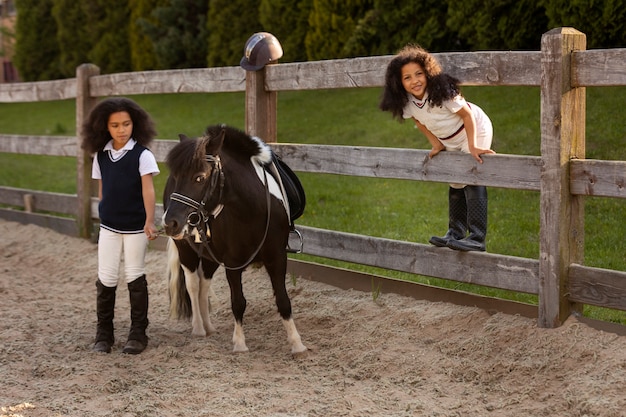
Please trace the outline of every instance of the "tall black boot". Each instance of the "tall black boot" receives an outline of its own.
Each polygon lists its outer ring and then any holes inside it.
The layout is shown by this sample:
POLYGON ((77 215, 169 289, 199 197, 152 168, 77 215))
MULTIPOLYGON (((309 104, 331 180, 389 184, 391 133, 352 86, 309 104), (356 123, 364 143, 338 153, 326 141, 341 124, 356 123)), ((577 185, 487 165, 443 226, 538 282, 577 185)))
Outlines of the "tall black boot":
POLYGON ((485 251, 485 242, 487 230, 487 213, 488 205, 487 190, 485 186, 465 186, 465 192, 467 207, 467 214, 469 234, 466 238, 456 241, 450 240, 447 246, 455 250, 470 251, 485 251))
POLYGON ((458 189, 451 187, 449 189, 449 229, 443 237, 433 236, 428 242, 439 247, 446 247, 449 240, 459 240, 464 238, 467 233, 467 212, 466 199, 464 189, 458 189))
POLYGON ((105 287, 99 280, 96 282, 97 294, 97 329, 95 341, 93 348, 95 352, 110 353, 114 341, 114 328, 113 323, 116 293, 116 287, 105 287))
POLYGON ((146 330, 148 326, 148 293, 146 277, 143 275, 128 284, 128 288, 130 297, 131 317, 131 325, 127 342, 123 349, 123 353, 130 354, 139 354, 146 348, 148 341, 146 334, 146 330))

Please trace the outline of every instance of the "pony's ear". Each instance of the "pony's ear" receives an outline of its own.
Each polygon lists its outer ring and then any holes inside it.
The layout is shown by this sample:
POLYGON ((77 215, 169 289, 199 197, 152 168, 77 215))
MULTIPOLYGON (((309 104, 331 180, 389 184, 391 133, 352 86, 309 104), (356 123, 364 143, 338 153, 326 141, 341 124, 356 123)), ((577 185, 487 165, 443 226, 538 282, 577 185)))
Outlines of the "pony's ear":
POLYGON ((179 134, 178 137, 179 135, 179 140, 180 142, 190 139, 184 134, 179 134))
POLYGON ((220 154, 224 141, 226 134, 226 129, 222 129, 217 137, 210 138, 207 144, 207 149, 206 147, 207 154, 218 155, 220 154))

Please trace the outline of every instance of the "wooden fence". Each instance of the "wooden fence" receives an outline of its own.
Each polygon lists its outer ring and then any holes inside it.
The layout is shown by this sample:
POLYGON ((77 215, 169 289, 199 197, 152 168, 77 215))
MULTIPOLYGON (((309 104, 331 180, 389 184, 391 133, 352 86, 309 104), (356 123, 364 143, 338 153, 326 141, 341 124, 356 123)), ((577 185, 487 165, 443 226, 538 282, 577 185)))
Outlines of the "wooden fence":
MULTIPOLYGON (((451 182, 535 191, 540 193, 540 259, 519 258, 492 253, 462 252, 436 248, 427 245, 300 226, 305 242, 304 253, 338 260, 538 295, 537 317, 539 327, 558 327, 572 312, 580 312, 583 304, 626 310, 626 272, 583 266, 584 230, 584 195, 626 199, 626 161, 585 160, 585 87, 626 85, 626 49, 586 50, 586 36, 573 28, 558 28, 543 34, 540 51, 506 52, 436 53, 444 69, 468 85, 502 85, 541 86, 541 156, 486 155, 484 164, 477 164, 470 155, 444 152, 429 161, 427 150, 273 143, 273 148, 296 171, 424 181, 451 182)), ((207 92, 246 92, 246 130, 271 142, 277 142, 276 105, 278 91, 382 86, 385 68, 392 56, 372 57, 269 65, 259 72, 246 72, 237 67, 157 71, 99 75, 98 67, 88 64, 78 67, 76 79, 0 85, 0 102, 28 102, 76 98, 76 132, 98 97, 143 94, 207 92)), ((72 215, 67 218, 2 208, 0 215, 8 219, 45 225, 72 234, 88 237, 97 214, 97 202, 93 195, 90 174, 91 157, 78 148, 79 138, 0 135, 0 152, 77 156, 77 196, 0 187, 0 204, 28 208, 34 204, 38 210, 72 215)), ((158 140, 152 147, 158 161, 162 161, 176 141, 158 140)))

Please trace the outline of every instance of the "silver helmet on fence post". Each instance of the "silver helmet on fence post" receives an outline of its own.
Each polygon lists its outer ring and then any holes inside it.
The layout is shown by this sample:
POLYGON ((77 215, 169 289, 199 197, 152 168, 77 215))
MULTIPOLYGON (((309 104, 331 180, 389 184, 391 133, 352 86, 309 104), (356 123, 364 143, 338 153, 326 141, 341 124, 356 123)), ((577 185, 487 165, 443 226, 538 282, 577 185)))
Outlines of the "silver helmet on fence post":
POLYGON ((248 71, 257 71, 261 69, 267 64, 276 61, 281 58, 283 54, 283 50, 281 45, 275 36, 267 32, 259 32, 252 35, 246 42, 244 49, 244 55, 239 63, 241 67, 248 71))

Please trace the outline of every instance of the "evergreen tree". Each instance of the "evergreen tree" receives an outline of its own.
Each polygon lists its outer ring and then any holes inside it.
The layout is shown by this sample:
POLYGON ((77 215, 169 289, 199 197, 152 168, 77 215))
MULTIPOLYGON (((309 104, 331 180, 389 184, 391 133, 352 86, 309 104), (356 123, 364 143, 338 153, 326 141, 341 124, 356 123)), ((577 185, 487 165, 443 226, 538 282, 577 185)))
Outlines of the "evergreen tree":
POLYGON ((151 16, 152 10, 156 8, 167 4, 167 0, 130 0, 129 5, 131 12, 129 27, 129 40, 131 55, 131 64, 132 70, 139 71, 158 69, 158 62, 154 47, 151 40, 146 34, 139 22, 143 19, 153 24, 155 23, 151 16))
POLYGON ((52 12, 57 29, 56 37, 59 47, 60 70, 64 78, 69 78, 75 76, 76 68, 83 63, 89 62, 88 55, 91 48, 90 39, 88 32, 87 18, 81 5, 84 2, 78 2, 74 0, 53 0, 54 4, 52 12))
POLYGON ((157 68, 162 69, 197 68, 206 66, 207 46, 207 31, 206 27, 208 7, 208 0, 171 0, 154 8, 149 18, 139 18, 138 24, 152 43, 157 61, 157 68))
POLYGON ((247 40, 254 33, 264 31, 259 19, 259 12, 260 0, 210 0, 208 19, 208 46, 207 63, 209 67, 228 66, 238 66, 244 51, 244 47, 247 40))
POLYGON ((313 0, 312 8, 309 18, 309 30, 306 36, 305 41, 308 60, 316 60, 338 58, 343 58, 356 55, 346 45, 352 36, 359 21, 373 6, 373 0, 313 0))
POLYGON ((603 48, 626 47, 626 0, 608 0, 591 2, 587 0, 546 0, 546 13, 549 19, 549 27, 572 27, 586 34, 588 48, 603 48))
POLYGON ((353 56, 382 55, 393 54, 403 46, 409 43, 415 43, 433 52, 463 48, 465 45, 459 41, 456 30, 447 30, 446 25, 448 6, 448 1, 434 0, 374 0, 374 5, 359 22, 345 47, 353 56))
POLYGON ((261 0, 259 11, 259 20, 262 24, 263 30, 271 33, 277 37, 283 48, 284 54, 280 62, 301 62, 307 60, 305 41, 306 34, 309 28, 308 22, 313 0, 300 0, 296 2, 292 0, 261 0))
POLYGON ((458 31, 460 37, 473 50, 516 50, 525 49, 536 50, 540 49, 541 35, 547 31, 548 20, 542 2, 531 0, 466 0, 462 2, 455 2, 455 7, 450 7, 448 11, 449 15, 448 24, 449 29, 458 31))
POLYGON ((63 78, 59 65, 59 47, 56 36, 56 26, 54 21, 51 22, 49 17, 53 6, 53 0, 16 0, 17 18, 15 33, 16 45, 13 60, 23 81, 39 81, 63 78))
POLYGON ((130 18, 130 12, 127 0, 93 0, 82 3, 87 21, 88 32, 90 39, 90 49, 88 53, 89 61, 99 66, 102 73, 126 72, 131 70, 129 36, 128 30, 130 18))

